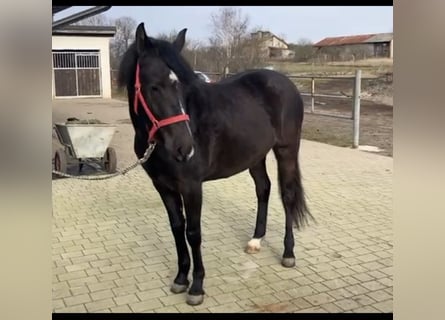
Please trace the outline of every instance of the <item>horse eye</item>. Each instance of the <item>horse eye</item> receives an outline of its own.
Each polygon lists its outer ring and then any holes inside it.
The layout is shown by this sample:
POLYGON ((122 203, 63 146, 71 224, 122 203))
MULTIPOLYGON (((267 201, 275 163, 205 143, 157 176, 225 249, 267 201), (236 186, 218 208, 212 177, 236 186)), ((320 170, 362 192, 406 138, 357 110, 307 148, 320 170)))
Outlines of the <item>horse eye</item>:
POLYGON ((152 92, 158 92, 159 91, 159 87, 155 86, 151 86, 150 89, 152 92))

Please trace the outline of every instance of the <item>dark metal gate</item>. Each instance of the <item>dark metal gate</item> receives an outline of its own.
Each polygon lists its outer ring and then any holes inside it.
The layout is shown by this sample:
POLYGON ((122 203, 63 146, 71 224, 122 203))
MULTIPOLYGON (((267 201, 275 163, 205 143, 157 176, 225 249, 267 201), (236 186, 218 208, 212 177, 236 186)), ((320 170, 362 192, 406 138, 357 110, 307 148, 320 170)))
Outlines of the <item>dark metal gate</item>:
POLYGON ((53 65, 55 92, 55 97, 100 97, 102 93, 101 87, 100 58, 100 53, 97 51, 64 51, 56 50, 52 52, 53 58, 53 65))

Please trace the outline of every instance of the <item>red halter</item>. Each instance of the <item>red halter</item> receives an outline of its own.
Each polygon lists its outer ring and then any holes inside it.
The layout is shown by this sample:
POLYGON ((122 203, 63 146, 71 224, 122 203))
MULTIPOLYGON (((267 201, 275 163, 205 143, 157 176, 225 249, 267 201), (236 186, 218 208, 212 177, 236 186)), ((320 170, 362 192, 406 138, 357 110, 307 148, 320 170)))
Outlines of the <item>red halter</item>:
POLYGON ((134 107, 134 111, 137 116, 138 114, 138 101, 140 101, 144 109, 146 114, 149 118, 153 124, 151 130, 150 128, 148 142, 154 142, 154 136, 158 129, 164 126, 183 121, 188 121, 190 117, 186 114, 182 114, 174 116, 161 120, 157 120, 153 113, 151 111, 143 96, 141 91, 140 74, 140 67, 138 62, 136 69, 135 90, 134 107))

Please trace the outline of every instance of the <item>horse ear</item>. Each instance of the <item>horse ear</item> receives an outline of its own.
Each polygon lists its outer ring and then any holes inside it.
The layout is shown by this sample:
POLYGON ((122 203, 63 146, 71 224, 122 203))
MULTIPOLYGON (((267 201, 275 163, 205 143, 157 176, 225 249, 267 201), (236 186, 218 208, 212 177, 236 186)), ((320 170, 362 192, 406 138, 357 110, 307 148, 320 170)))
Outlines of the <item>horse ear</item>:
POLYGON ((180 53, 183 48, 185 43, 185 37, 187 30, 187 28, 185 28, 179 32, 176 38, 173 43, 174 46, 180 53))
POLYGON ((143 22, 139 24, 136 30, 135 38, 136 46, 137 51, 139 55, 141 55, 145 49, 149 46, 150 42, 145 31, 144 23, 143 22))

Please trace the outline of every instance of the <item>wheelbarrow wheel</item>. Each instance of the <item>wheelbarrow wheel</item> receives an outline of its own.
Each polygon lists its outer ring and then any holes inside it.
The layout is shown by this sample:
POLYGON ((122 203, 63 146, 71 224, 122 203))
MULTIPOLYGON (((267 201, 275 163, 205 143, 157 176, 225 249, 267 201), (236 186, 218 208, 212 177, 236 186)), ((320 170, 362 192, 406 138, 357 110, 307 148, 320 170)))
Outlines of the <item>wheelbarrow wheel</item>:
POLYGON ((67 169, 67 159, 65 151, 63 148, 58 148, 60 149, 56 150, 54 160, 54 166, 55 170, 64 173, 66 173, 67 169))
POLYGON ((111 147, 108 147, 103 158, 103 166, 105 170, 109 173, 113 173, 116 172, 117 162, 117 158, 115 149, 111 147))

